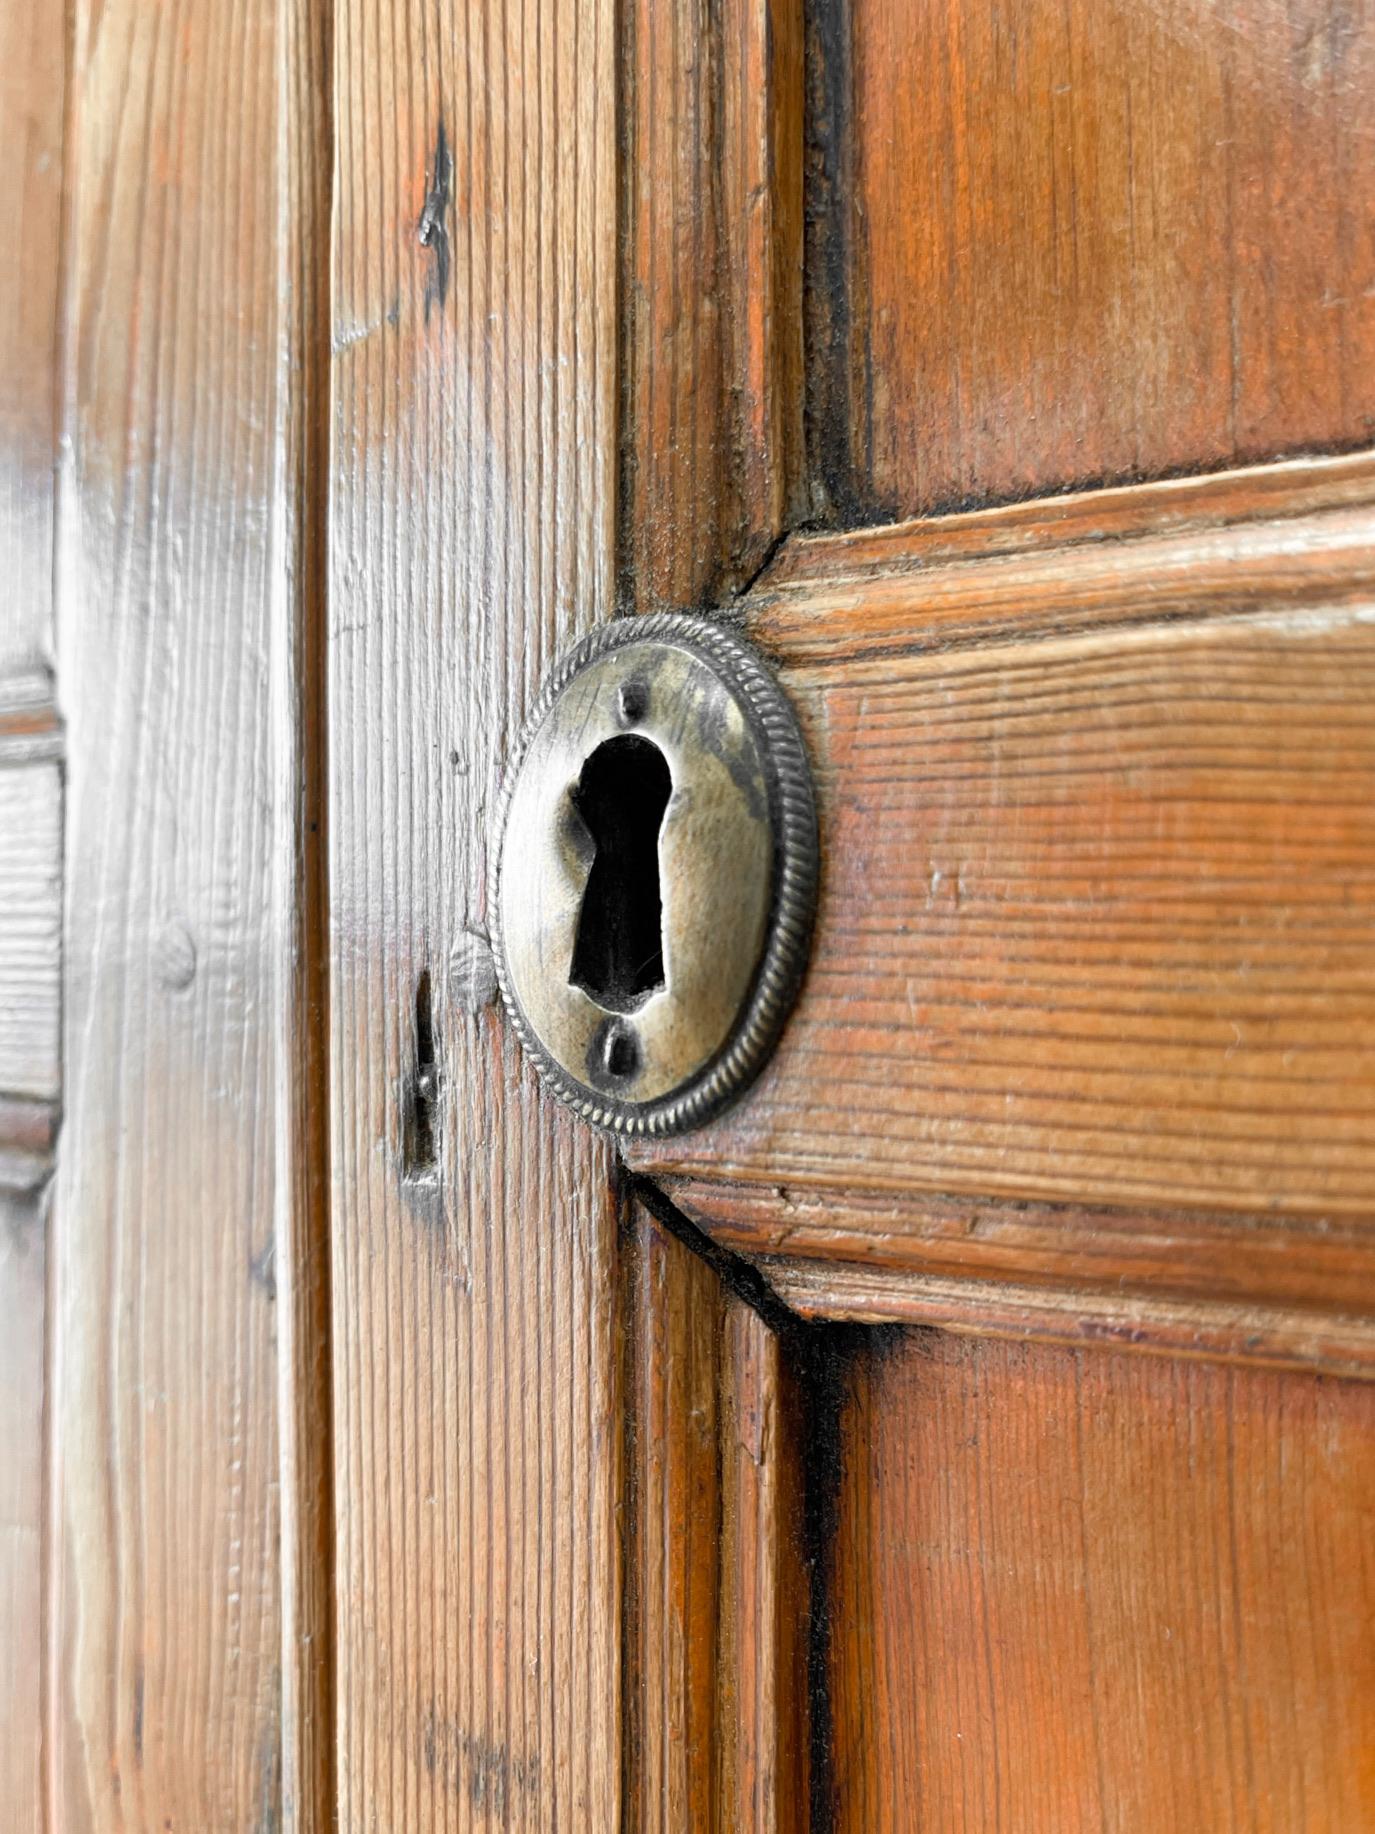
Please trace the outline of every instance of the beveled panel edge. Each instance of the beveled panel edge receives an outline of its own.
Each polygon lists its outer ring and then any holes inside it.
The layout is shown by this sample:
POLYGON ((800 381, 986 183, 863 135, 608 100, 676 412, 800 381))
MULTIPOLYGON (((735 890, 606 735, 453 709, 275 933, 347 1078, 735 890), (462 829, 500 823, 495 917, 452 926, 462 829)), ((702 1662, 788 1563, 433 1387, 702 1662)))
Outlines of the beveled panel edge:
POLYGON ((656 1174, 649 1183, 717 1247, 749 1264, 788 1310, 808 1321, 922 1324, 974 1335, 1007 1336, 1375 1375, 1375 1219, 1328 1221, 1284 1216, 1119 1208, 940 1194, 867 1192, 656 1174))
POLYGON ((1121 627, 1370 602, 1375 595, 1375 456, 1364 453, 1352 458, 1303 460, 1249 470, 1058 497, 835 535, 795 535, 783 543, 773 563, 740 605, 746 631, 784 667, 823 673, 860 660, 1121 627))
POLYGON ((945 1279, 910 1271, 780 1258, 759 1262, 760 1272, 781 1300, 805 1319, 852 1323, 925 1326, 960 1335, 1030 1341, 1301 1370, 1346 1378, 1375 1380, 1375 1319, 1278 1308, 1168 1299, 945 1279))

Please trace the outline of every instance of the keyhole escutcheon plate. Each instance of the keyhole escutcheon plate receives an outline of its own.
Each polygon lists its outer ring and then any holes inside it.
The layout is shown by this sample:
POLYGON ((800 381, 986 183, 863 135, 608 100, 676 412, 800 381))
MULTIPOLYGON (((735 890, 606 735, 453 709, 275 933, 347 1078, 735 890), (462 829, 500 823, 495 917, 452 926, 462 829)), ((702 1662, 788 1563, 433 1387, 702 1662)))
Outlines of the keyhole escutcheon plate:
POLYGON ((627 1133, 661 1136, 700 1125, 736 1097, 760 1071, 784 1024, 805 966, 816 898, 818 843, 815 802, 804 743, 793 710, 762 658, 736 634, 702 617, 660 614, 604 624, 559 660, 539 695, 503 793, 493 934, 498 980, 514 1028, 548 1086, 592 1125, 627 1133))

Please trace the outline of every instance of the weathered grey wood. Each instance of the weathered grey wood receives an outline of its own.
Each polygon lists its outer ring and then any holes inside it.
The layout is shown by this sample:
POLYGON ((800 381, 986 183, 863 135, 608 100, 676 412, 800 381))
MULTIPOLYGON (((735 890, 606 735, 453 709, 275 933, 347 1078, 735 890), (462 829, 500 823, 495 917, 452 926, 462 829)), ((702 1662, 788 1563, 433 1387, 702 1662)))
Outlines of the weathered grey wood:
POLYGON ((53 1212, 54 1345, 48 1827, 69 1834, 322 1827, 330 1815, 311 1738, 328 1740, 328 1693, 308 1638, 329 1628, 298 1574, 326 1552, 328 1435, 318 1429, 324 1343, 302 1340, 324 1257, 299 1085, 319 1026, 300 970, 306 818, 301 619, 310 584, 298 503, 308 336, 283 305, 299 263, 327 264, 316 184, 290 131, 325 66, 318 9, 79 1, 73 18, 64 467, 58 580, 60 697, 69 735, 64 1121, 53 1212))

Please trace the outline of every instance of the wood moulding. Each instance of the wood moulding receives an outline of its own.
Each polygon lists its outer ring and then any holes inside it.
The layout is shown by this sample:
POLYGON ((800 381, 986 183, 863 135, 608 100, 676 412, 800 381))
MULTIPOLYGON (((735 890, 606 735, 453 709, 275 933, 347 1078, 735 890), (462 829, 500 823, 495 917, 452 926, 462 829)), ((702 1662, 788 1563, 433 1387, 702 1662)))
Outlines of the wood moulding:
POLYGON ((732 1834, 802 1834, 809 1787, 806 1689, 808 1577, 801 1536, 803 1503, 801 1388, 789 1347, 752 1306, 723 1286, 717 1271, 636 1203, 628 1219, 623 1258, 627 1347, 625 1729, 627 1830, 732 1834))
POLYGON ((825 864, 813 964, 777 1055, 746 1102, 704 1132, 629 1151, 699 1225, 742 1254, 771 1257, 779 1292, 812 1314, 968 1317, 998 1289, 1051 1293, 1119 1339, 1133 1334, 1108 1301, 1128 1300, 1164 1342, 1194 1329, 1170 1308, 1215 1304, 1235 1308, 1217 1340, 1245 1345, 1250 1307, 1283 1358, 1357 1362, 1375 1303, 1375 968, 1375 462, 1343 457, 1041 502, 861 534, 793 538, 744 602, 745 626, 774 658, 805 725, 817 772, 825 864), (828 1289, 826 1263, 850 1265, 828 1289))
POLYGON ((796 0, 726 0, 708 26, 694 0, 634 0, 624 9, 622 63, 630 78, 623 113, 624 230, 621 499, 621 597, 635 610, 710 608, 755 573, 778 537, 799 519, 802 488, 802 19, 796 0))

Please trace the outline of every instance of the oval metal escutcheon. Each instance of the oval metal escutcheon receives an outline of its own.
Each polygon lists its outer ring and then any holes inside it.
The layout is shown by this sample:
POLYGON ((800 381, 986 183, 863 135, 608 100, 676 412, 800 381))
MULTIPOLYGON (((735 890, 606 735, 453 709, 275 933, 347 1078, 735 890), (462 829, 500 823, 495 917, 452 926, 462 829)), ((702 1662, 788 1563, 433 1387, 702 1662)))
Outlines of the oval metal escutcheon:
POLYGON ((516 1029, 548 1085, 592 1124, 624 1133, 663 1135, 700 1125, 744 1089, 765 1061, 793 1001, 810 942, 818 868, 817 822, 807 755, 792 709, 764 663, 742 639, 703 618, 659 613, 601 626, 559 661, 533 709, 503 801, 493 943, 501 992, 516 1029))

